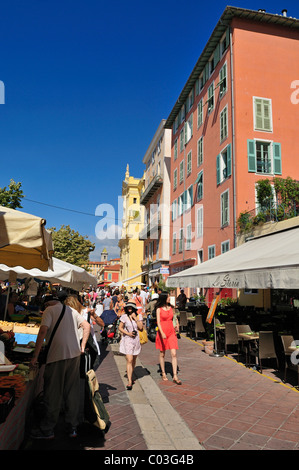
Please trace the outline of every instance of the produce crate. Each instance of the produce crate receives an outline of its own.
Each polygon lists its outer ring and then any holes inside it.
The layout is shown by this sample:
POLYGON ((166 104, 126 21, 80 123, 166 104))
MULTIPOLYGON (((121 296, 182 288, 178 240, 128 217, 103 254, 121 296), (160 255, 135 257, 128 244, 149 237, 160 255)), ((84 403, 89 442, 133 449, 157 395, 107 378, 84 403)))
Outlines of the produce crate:
POLYGON ((2 388, 1 386, 0 391, 0 397, 7 393, 10 395, 9 400, 3 403, 0 402, 0 423, 6 422, 5 421, 8 415, 13 407, 15 403, 15 389, 13 388, 2 388))

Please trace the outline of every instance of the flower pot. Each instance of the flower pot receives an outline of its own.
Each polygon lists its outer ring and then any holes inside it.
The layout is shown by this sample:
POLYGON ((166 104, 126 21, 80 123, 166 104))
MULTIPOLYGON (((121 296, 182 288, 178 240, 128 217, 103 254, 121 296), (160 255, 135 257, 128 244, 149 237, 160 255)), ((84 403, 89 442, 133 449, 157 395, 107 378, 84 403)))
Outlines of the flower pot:
POLYGON ((205 353, 210 354, 212 354, 214 350, 214 341, 206 341, 205 344, 204 348, 205 352, 205 353))

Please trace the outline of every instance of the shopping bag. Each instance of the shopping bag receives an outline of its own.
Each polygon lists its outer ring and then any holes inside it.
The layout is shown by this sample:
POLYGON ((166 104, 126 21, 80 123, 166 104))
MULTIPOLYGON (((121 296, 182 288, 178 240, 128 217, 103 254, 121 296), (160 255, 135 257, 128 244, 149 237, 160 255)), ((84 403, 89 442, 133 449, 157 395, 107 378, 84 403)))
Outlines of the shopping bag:
POLYGON ((106 409, 99 391, 99 385, 93 368, 86 373, 85 399, 84 402, 84 410, 85 420, 91 424, 97 427, 101 430, 107 433, 110 427, 110 418, 109 414, 106 409))
POLYGON ((148 338, 147 333, 145 328, 144 327, 142 331, 138 330, 139 334, 140 344, 144 344, 148 342, 148 338))

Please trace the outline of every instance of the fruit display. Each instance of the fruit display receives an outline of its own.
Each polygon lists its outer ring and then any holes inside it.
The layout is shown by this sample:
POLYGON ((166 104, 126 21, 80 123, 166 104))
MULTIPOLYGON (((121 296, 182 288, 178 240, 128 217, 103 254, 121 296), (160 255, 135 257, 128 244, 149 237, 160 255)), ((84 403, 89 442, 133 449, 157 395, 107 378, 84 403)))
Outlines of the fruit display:
POLYGON ((26 388, 26 382, 24 377, 20 375, 14 375, 12 376, 6 376, 0 377, 0 388, 13 388, 15 391, 15 398, 19 398, 24 392, 26 388))

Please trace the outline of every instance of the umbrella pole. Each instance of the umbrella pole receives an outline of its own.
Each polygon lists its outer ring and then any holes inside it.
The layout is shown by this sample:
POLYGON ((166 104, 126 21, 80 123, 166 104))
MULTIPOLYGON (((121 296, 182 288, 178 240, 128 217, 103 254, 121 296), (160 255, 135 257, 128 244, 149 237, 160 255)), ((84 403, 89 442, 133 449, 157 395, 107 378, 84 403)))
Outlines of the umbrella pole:
POLYGON ((6 302, 4 316, 4 322, 6 319, 7 310, 8 306, 8 302, 10 293, 10 282, 9 284, 6 298, 6 302))
POLYGON ((215 315, 213 319, 214 325, 214 337, 215 347, 213 353, 210 354, 210 356, 217 357, 223 357, 224 355, 223 353, 219 352, 218 351, 217 343, 216 328, 215 315))

